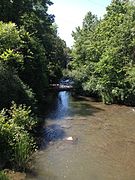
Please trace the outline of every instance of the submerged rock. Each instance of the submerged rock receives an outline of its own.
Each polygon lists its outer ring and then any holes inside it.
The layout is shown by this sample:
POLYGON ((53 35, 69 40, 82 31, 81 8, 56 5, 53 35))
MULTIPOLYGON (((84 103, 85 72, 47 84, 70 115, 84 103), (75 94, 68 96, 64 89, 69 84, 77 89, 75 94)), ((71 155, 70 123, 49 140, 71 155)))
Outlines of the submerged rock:
POLYGON ((71 136, 64 139, 66 140, 64 141, 71 142, 72 144, 76 144, 78 142, 78 138, 74 137, 74 138, 71 136))
POLYGON ((73 137, 67 137, 66 140, 69 141, 73 141, 73 137))

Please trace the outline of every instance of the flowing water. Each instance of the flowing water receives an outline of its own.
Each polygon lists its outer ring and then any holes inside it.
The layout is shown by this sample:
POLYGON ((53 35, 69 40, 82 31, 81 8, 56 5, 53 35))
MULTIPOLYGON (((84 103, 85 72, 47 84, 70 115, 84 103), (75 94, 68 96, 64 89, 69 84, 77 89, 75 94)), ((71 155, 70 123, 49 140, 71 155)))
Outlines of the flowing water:
POLYGON ((64 91, 58 93, 57 99, 46 118, 42 137, 43 139, 40 150, 35 153, 33 159, 33 173, 27 175, 27 180, 98 180, 135 180, 135 110, 133 107, 129 107, 116 105, 105 105, 100 102, 96 102, 89 98, 84 98, 82 97, 75 99, 71 96, 69 92, 64 91), (74 140, 67 140, 67 137, 72 137, 74 140))

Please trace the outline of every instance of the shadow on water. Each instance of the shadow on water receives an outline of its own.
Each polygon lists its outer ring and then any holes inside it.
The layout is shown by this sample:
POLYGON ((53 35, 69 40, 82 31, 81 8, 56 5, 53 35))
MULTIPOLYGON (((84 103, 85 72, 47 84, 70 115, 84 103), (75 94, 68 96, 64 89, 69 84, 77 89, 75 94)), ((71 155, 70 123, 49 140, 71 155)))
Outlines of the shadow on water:
POLYGON ((89 105, 91 104, 81 103, 81 106, 80 104, 76 104, 75 113, 74 115, 81 116, 86 116, 84 117, 88 116, 93 115, 93 114, 99 112, 97 111, 102 111, 102 109, 89 105))
POLYGON ((83 96, 73 95, 73 100, 75 101, 79 101, 80 102, 82 101, 91 102, 89 101, 94 102, 100 102, 100 99, 99 98, 89 97, 83 96))
MULTIPOLYGON (((97 112, 100 111, 102 111, 102 109, 91 105, 89 100, 85 98, 81 97, 75 98, 71 96, 71 92, 70 92, 63 91, 58 93, 57 97, 50 107, 50 111, 46 117, 47 119, 54 120, 59 120, 67 117, 72 116, 72 117, 77 115, 82 116, 88 116, 92 115, 97 112)), ((95 100, 90 100, 92 101, 94 101, 95 100)))
POLYGON ((46 148, 48 144, 52 143, 58 140, 61 140, 66 137, 66 133, 65 132, 61 126, 57 124, 53 124, 49 125, 44 128, 42 128, 41 136, 41 140, 40 149, 42 149, 46 148))

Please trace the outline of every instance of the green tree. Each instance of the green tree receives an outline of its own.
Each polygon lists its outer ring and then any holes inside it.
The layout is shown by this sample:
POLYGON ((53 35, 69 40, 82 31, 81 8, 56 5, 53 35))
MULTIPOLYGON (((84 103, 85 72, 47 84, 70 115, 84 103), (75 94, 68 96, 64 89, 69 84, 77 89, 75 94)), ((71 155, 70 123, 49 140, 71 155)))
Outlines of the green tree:
MULTIPOLYGON (((133 101, 130 100, 135 98, 134 90, 133 80, 133 73, 129 73, 129 70, 134 71, 134 63, 135 31, 134 27, 135 23, 135 7, 132 1, 126 1, 114 0, 107 8, 107 12, 104 17, 104 18, 94 25, 92 30, 87 31, 87 34, 83 33, 83 27, 80 31, 78 38, 75 42, 75 45, 73 49, 73 53, 74 61, 70 64, 74 70, 83 69, 84 65, 86 70, 86 74, 85 77, 83 72, 81 76, 86 78, 80 78, 79 82, 82 88, 89 94, 93 93, 98 95, 102 97, 103 102, 108 103, 120 102, 128 104, 133 104, 133 101)), ((87 24, 91 30, 91 25, 87 24)))

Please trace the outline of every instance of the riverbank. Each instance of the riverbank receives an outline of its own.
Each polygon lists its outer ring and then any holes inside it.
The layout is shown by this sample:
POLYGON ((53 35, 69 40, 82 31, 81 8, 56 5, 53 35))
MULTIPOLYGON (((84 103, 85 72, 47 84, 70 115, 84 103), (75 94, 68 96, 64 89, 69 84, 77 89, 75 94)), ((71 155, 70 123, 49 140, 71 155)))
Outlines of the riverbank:
POLYGON ((26 178, 26 173, 17 172, 6 169, 5 168, 4 172, 9 179, 10 180, 25 180, 26 178))

